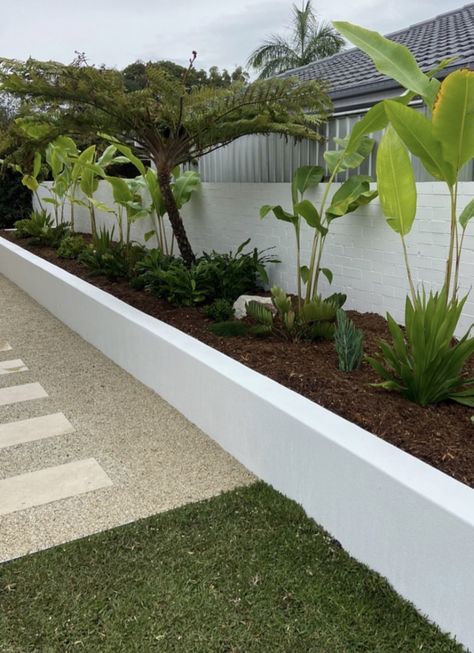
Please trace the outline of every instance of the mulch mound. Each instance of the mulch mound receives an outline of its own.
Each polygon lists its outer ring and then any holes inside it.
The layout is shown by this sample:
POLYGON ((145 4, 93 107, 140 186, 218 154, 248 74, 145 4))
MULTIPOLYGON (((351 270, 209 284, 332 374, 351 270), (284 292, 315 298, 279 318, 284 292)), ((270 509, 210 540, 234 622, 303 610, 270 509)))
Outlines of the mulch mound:
MULTIPOLYGON (((397 394, 371 387, 370 383, 377 383, 379 378, 365 361, 359 370, 349 373, 338 371, 336 354, 333 343, 328 341, 291 343, 271 337, 263 339, 253 337, 221 338, 208 331, 210 322, 199 308, 175 307, 142 291, 133 290, 126 281, 111 282, 102 277, 92 276, 81 263, 59 258, 53 249, 45 247, 30 247, 34 253, 104 290, 142 311, 171 325, 338 414, 466 484, 474 488, 474 425, 471 420, 474 410, 449 402, 423 408, 404 399, 397 394)), ((377 343, 382 339, 389 339, 386 320, 377 314, 348 311, 349 316, 364 333, 364 349, 366 354, 372 355, 378 350, 377 343)), ((2 236, 28 249, 24 241, 19 241, 10 233, 2 232, 2 236)), ((470 359, 467 371, 470 376, 474 376, 474 358, 470 359)))

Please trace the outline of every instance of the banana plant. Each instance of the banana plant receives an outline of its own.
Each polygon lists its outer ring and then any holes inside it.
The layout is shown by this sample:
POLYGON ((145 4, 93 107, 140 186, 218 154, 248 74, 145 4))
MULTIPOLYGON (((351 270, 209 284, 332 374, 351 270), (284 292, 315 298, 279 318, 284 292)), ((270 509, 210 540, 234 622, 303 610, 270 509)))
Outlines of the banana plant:
POLYGON ((370 177, 362 175, 354 175, 340 185, 329 201, 331 191, 336 177, 339 172, 359 167, 370 152, 375 142, 367 136, 363 136, 354 152, 347 153, 349 138, 335 140, 340 149, 325 152, 325 159, 330 173, 328 181, 325 185, 318 207, 304 196, 308 190, 316 190, 325 175, 325 170, 320 166, 302 166, 295 171, 291 186, 292 211, 287 211, 280 206, 265 205, 260 208, 260 217, 264 218, 271 212, 276 219, 291 223, 294 229, 296 244, 297 289, 299 311, 302 311, 302 283, 306 285, 304 304, 310 303, 318 297, 319 281, 322 273, 331 284, 333 277, 332 271, 322 266, 322 259, 326 240, 332 221, 345 215, 368 203, 377 196, 377 191, 370 189, 370 177), (308 265, 301 265, 301 222, 302 218, 313 230, 312 248, 308 265))
POLYGON ((393 78, 407 91, 402 98, 421 97, 429 110, 428 117, 409 106, 407 101, 385 100, 373 107, 354 129, 359 137, 372 124, 372 131, 385 128, 389 124, 380 144, 377 160, 377 177, 381 205, 390 227, 400 234, 411 294, 415 299, 415 291, 406 248, 405 237, 410 231, 415 220, 417 202, 416 185, 409 154, 419 159, 429 174, 438 180, 446 183, 450 197, 450 231, 443 287, 446 291, 447 302, 458 295, 460 265, 466 229, 474 214, 474 201, 470 202, 459 215, 458 208, 458 183, 460 170, 474 158, 474 70, 460 69, 447 75, 442 82, 433 77, 434 72, 442 68, 448 61, 441 62, 435 71, 425 74, 419 67, 414 57, 406 47, 389 40, 375 32, 349 23, 338 22, 334 25, 344 36, 370 56, 380 72, 393 78))
POLYGON ((92 144, 82 152, 77 157, 71 171, 71 185, 72 191, 68 196, 73 206, 75 204, 86 207, 89 212, 91 233, 95 237, 97 234, 96 210, 112 213, 112 210, 103 202, 96 199, 94 195, 98 188, 100 179, 104 179, 106 175, 105 171, 108 166, 114 163, 118 162, 116 155, 117 150, 115 146, 111 145, 106 148, 102 155, 98 156, 96 146, 92 144), (82 191, 83 197, 79 199, 76 195, 77 187, 82 191))
POLYGON ((72 170, 79 153, 75 142, 70 138, 66 136, 60 136, 46 146, 45 155, 45 160, 49 167, 53 181, 52 185, 48 186, 51 197, 43 199, 45 202, 53 205, 54 209, 56 226, 60 223, 64 222, 64 213, 65 203, 73 182, 72 177, 72 170))
POLYGON ((117 213, 119 232, 119 240, 128 247, 130 244, 130 237, 131 227, 134 222, 139 219, 150 215, 150 207, 145 206, 142 198, 141 191, 140 177, 133 179, 127 179, 110 176, 105 176, 106 181, 112 186, 113 198, 118 208, 117 213), (126 228, 124 231, 124 212, 126 217, 126 228))

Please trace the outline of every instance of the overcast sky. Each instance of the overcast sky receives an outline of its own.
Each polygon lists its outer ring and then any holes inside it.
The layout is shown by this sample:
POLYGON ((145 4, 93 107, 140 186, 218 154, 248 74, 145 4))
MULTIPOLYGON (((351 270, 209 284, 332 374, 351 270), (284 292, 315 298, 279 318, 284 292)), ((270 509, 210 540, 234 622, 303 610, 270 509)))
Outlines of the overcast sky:
MULTIPOLYGON (((197 67, 208 68, 212 65, 230 69, 238 65, 245 65, 249 53, 272 33, 284 33, 289 24, 291 15, 291 0, 245 0, 230 2, 223 0, 121 0, 6 0, 0 0, 0 56, 23 59, 29 56, 39 59, 51 59, 68 63, 74 58, 74 50, 85 52, 90 63, 121 67, 138 59, 145 60, 170 59, 179 63, 185 63, 193 49, 198 51, 197 67)), ((320 17, 325 20, 346 20, 387 33, 459 7, 467 2, 462 0, 359 0, 351 2, 344 0, 320 0, 313 3, 320 17)))

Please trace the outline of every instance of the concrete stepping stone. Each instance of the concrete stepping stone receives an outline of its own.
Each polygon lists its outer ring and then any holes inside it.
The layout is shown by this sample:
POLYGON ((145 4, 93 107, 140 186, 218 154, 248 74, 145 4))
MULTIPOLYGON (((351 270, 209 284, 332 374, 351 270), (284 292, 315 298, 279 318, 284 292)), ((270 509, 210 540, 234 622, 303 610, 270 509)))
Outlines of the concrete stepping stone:
POLYGON ((7 447, 74 432, 74 428, 67 419, 63 413, 58 413, 2 424, 0 424, 0 449, 7 447))
POLYGON ((47 397, 48 395, 40 383, 29 383, 20 385, 8 387, 0 389, 0 406, 26 401, 47 397))
POLYGON ((16 360, 0 361, 0 375, 9 374, 22 371, 28 371, 28 369, 21 359, 14 359, 16 360))
POLYGON ((12 348, 10 344, 7 341, 3 340, 0 339, 0 352, 4 352, 12 350, 12 348))
POLYGON ((94 458, 90 458, 44 469, 8 478, 0 481, 0 515, 4 515, 30 508, 39 506, 111 486, 113 482, 94 458))

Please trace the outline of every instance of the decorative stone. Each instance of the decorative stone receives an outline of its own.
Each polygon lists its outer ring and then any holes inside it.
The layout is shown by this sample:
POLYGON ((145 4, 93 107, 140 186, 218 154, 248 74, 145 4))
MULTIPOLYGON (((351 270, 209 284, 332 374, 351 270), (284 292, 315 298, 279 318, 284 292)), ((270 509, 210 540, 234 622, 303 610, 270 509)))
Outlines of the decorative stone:
POLYGON ((268 308, 274 313, 276 312, 275 308, 272 302, 271 297, 248 295, 242 295, 234 302, 233 306, 235 314, 235 319, 241 319, 247 316, 246 309, 246 304, 251 301, 255 301, 265 305, 268 308))

